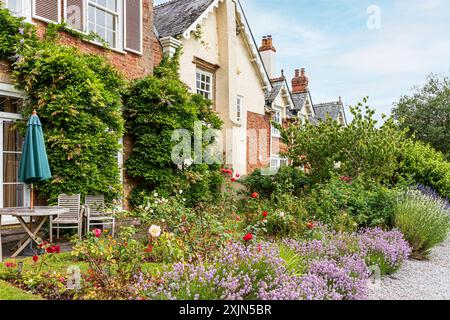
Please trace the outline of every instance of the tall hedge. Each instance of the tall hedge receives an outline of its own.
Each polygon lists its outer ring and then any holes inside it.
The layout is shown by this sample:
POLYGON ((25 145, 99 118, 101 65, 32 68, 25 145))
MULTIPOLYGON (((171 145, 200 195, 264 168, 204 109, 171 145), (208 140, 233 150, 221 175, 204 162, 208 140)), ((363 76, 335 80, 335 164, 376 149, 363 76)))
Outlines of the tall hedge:
POLYGON ((1 46, 0 57, 12 61, 13 77, 17 86, 27 94, 23 115, 26 120, 35 108, 43 124, 51 171, 53 175, 52 179, 42 183, 37 188, 53 201, 60 193, 79 193, 84 194, 103 193, 110 198, 118 196, 121 188, 117 156, 119 149, 119 139, 123 135, 124 127, 121 112, 121 92, 125 83, 122 77, 104 58, 85 54, 74 48, 58 44, 54 25, 45 39, 37 39, 35 26, 24 23, 21 19, 11 16, 8 10, 0 10, 1 39, 5 39, 12 50, 1 46))
MULTIPOLYGON (((172 161, 172 150, 179 141, 172 141, 173 130, 182 129, 188 130, 192 135, 195 122, 202 122, 202 130, 209 128, 220 129, 223 123, 218 116, 211 108, 211 102, 198 95, 190 93, 185 84, 180 80, 178 72, 180 51, 172 58, 165 58, 159 67, 155 69, 154 75, 135 81, 124 96, 126 127, 127 131, 135 142, 133 151, 126 163, 126 167, 128 175, 138 180, 138 186, 133 192, 132 204, 138 205, 144 195, 156 190, 160 193, 169 195, 181 189, 185 192, 186 199, 194 204, 199 201, 211 199, 218 191, 221 180, 218 165, 196 164, 189 167, 181 168, 172 161)), ((194 144, 192 140, 192 148, 194 144)))

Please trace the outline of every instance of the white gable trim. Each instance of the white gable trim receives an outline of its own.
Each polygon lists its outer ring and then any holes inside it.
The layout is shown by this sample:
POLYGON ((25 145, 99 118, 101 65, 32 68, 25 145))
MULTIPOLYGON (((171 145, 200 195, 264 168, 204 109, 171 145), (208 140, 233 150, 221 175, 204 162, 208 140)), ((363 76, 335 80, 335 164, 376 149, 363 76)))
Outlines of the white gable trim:
POLYGON ((281 97, 286 100, 287 100, 287 108, 289 109, 293 109, 294 107, 295 106, 291 95, 290 90, 288 86, 285 81, 283 84, 283 86, 278 94, 279 96, 281 93, 281 97), (285 93, 287 94, 282 95, 283 91, 287 92, 285 93))
MULTIPOLYGON (((245 41, 247 44, 252 57, 252 61, 256 67, 264 87, 263 89, 267 88, 271 89, 272 87, 270 80, 268 77, 266 70, 258 50, 253 40, 253 36, 251 34, 250 27, 247 22, 244 15, 243 10, 238 0, 231 0, 236 3, 237 13, 237 19, 246 26, 243 31, 245 41)), ((185 30, 182 35, 185 39, 189 40, 193 31, 196 31, 197 27, 202 24, 208 18, 209 14, 213 13, 216 8, 225 0, 214 0, 210 5, 197 19, 194 23, 185 30)))
POLYGON ((214 12, 214 9, 218 8, 220 3, 224 1, 225 0, 216 0, 211 3, 211 4, 197 19, 196 21, 183 32, 183 37, 188 40, 189 40, 193 31, 196 31, 197 27, 200 25, 208 18, 209 14, 214 12))
POLYGON ((236 0, 237 13, 237 17, 240 21, 240 22, 244 24, 245 28, 243 28, 243 34, 252 56, 252 60, 255 64, 259 72, 262 81, 264 86, 271 89, 272 86, 265 67, 259 52, 259 48, 256 45, 252 34, 251 29, 245 17, 245 14, 239 0, 236 0))

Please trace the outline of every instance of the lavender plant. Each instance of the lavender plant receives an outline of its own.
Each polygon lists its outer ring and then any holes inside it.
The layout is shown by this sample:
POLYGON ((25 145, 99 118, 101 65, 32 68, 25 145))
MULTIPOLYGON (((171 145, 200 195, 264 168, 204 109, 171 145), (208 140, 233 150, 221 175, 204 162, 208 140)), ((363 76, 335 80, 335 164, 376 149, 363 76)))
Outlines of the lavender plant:
POLYGON ((448 202, 440 198, 429 190, 422 189, 421 191, 413 190, 408 191, 398 202, 395 207, 395 225, 404 235, 413 248, 412 256, 417 259, 424 259, 428 258, 431 249, 438 244, 442 242, 447 238, 450 228, 450 211, 448 207, 448 202))
POLYGON ((369 272, 367 263, 382 263, 390 268, 396 268, 408 257, 410 250, 407 243, 398 231, 385 232, 380 229, 365 230, 362 234, 352 234, 330 231, 324 231, 321 238, 305 242, 286 240, 280 243, 265 242, 260 244, 232 244, 227 247, 209 263, 193 264, 177 264, 166 270, 155 280, 142 275, 137 279, 135 287, 135 297, 147 299, 218 300, 357 300, 367 299, 369 272), (373 256, 382 257, 376 261, 373 256))
POLYGON ((412 251, 408 243, 404 238, 403 234, 397 230, 388 231, 384 231, 379 228, 369 229, 363 231, 358 238, 361 254, 365 259, 367 265, 370 266, 374 265, 379 267, 382 275, 391 274, 398 270, 398 269, 404 261, 408 259, 412 251))

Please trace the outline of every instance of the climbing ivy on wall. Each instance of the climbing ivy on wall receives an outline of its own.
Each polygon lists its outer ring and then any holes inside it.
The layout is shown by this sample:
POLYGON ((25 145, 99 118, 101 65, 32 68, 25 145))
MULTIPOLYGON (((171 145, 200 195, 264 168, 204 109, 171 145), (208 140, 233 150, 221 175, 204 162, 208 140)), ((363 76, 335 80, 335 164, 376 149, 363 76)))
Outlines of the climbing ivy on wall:
POLYGON ((27 97, 23 111, 25 120, 31 113, 32 109, 36 109, 44 127, 48 155, 53 178, 39 185, 37 189, 52 201, 61 193, 79 193, 84 194, 103 193, 110 199, 119 195, 121 189, 119 171, 116 158, 119 150, 119 139, 123 136, 124 126, 121 110, 121 93, 125 84, 123 78, 104 58, 82 53, 75 48, 62 45, 57 42, 59 25, 51 25, 44 38, 39 39, 36 34, 36 28, 20 19, 11 15, 8 10, 0 9, 0 59, 10 61, 16 86, 25 92, 27 97))
MULTIPOLYGON (((202 123, 203 132, 209 128, 220 129, 222 125, 220 118, 211 108, 211 102, 199 95, 190 93, 185 84, 180 80, 178 72, 180 51, 172 58, 165 58, 155 70, 154 75, 135 81, 129 88, 124 96, 124 111, 127 131, 135 141, 133 152, 126 163, 126 167, 128 175, 138 180, 138 186, 134 190, 131 204, 140 205, 144 196, 153 191, 163 195, 170 195, 180 190, 184 190, 184 196, 191 205, 218 197, 219 187, 222 181, 219 171, 219 165, 197 164, 182 168, 172 162, 172 151, 179 142, 171 140, 174 130, 184 129, 190 132, 192 137, 195 123, 202 123)), ((194 149, 194 140, 191 145, 194 149)))

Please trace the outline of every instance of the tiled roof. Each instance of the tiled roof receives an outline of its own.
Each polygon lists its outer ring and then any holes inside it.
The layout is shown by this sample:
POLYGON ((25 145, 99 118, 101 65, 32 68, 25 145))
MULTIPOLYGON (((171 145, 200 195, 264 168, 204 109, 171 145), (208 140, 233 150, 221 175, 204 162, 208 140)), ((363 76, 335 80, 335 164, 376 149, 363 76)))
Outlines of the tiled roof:
POLYGON ((285 82, 285 79, 283 78, 277 78, 279 79, 275 79, 271 80, 272 88, 272 90, 270 91, 266 91, 265 96, 265 100, 270 104, 274 101, 279 94, 285 82))
POLYGON ((295 110, 300 111, 301 111, 307 100, 308 94, 309 93, 293 93, 292 96, 293 96, 294 108, 295 110))
POLYGON ((154 10, 154 24, 161 38, 168 37, 176 37, 180 35, 190 27, 215 0, 173 0, 156 6, 154 10))
POLYGON ((314 105, 314 110, 316 114, 316 118, 320 120, 326 120, 328 114, 334 121, 339 121, 339 119, 340 115, 343 110, 343 106, 342 102, 338 101, 337 102, 333 102, 318 104, 314 105))

